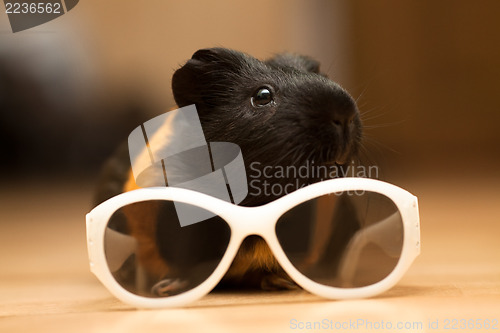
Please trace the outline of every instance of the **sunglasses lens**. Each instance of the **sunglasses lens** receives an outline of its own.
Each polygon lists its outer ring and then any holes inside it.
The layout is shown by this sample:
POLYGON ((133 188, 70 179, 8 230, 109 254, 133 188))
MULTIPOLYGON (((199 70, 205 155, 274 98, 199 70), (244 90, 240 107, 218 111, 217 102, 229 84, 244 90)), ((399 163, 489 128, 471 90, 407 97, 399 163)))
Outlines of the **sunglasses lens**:
POLYGON ((305 202, 293 208, 280 217, 276 226, 277 237, 285 253, 295 268, 311 280, 324 285, 341 288, 355 288, 371 285, 380 281, 389 275, 398 263, 403 248, 403 225, 400 213, 394 202, 385 196, 375 192, 364 191, 357 193, 340 193, 325 195, 305 202))
POLYGON ((196 287, 208 278, 215 270, 225 253, 230 239, 230 228, 223 219, 198 207, 181 204, 184 211, 191 209, 200 216, 205 216, 204 220, 193 224, 181 226, 178 209, 179 205, 171 201, 159 200, 152 200, 130 204, 119 209, 111 217, 106 228, 104 240, 105 254, 109 270, 117 282, 125 289, 134 294, 147 297, 166 297, 180 294, 196 287))

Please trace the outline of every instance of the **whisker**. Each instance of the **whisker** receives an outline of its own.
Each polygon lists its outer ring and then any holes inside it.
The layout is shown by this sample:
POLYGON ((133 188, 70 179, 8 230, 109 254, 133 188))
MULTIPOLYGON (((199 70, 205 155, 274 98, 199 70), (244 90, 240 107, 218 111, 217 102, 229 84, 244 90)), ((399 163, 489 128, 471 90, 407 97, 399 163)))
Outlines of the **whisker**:
POLYGON ((406 122, 406 120, 400 120, 398 121, 397 121, 385 123, 372 124, 366 125, 366 124, 362 127, 365 129, 370 129, 383 128, 400 125, 406 122))
POLYGON ((382 153, 384 152, 383 149, 388 150, 393 153, 400 154, 400 152, 381 142, 373 138, 366 134, 363 141, 367 144, 369 144, 373 146, 373 148, 377 149, 377 151, 382 153))
POLYGON ((358 104, 359 100, 362 98, 366 91, 368 87, 365 87, 358 96, 355 100, 355 103, 358 104))

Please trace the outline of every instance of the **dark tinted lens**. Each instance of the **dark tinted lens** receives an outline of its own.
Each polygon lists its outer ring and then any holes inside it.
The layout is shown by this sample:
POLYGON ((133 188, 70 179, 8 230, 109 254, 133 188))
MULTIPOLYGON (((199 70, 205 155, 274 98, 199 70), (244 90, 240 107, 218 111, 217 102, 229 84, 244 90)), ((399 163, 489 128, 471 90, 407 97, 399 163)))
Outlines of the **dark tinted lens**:
POLYGON ((392 200, 383 195, 373 192, 330 194, 307 201, 286 212, 277 222, 276 233, 281 246, 293 265, 303 274, 315 282, 334 287, 351 288, 371 285, 383 279, 392 272, 399 260, 403 244, 403 227, 401 215, 392 200))
MULTIPOLYGON (((197 223, 181 227, 175 205, 172 201, 150 201, 138 202, 123 207, 113 214, 107 226, 104 239, 105 253, 109 269, 118 283, 127 290, 135 294, 148 297, 165 297, 175 295, 189 290, 199 285, 211 275, 221 260, 227 248, 230 237, 230 229, 226 222, 217 216, 209 218, 197 223)), ((184 210, 191 207, 199 213, 200 208, 187 205, 183 205, 184 210)))

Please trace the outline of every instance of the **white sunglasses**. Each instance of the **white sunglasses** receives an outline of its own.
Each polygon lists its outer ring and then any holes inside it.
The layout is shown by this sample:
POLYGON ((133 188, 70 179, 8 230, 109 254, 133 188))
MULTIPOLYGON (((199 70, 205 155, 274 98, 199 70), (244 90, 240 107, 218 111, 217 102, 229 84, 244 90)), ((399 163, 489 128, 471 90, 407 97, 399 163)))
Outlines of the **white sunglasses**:
POLYGON ((314 294, 331 299, 340 299, 369 297, 386 291, 397 283, 420 252, 420 230, 417 198, 399 187, 377 180, 362 178, 341 178, 319 182, 297 190, 263 206, 243 207, 194 191, 171 187, 144 188, 120 194, 95 207, 86 217, 88 247, 91 270, 117 298, 136 307, 149 308, 181 306, 198 299, 209 293, 219 282, 228 270, 243 240, 250 235, 260 235, 266 242, 284 271, 302 288, 314 294), (209 219, 186 226, 180 226, 174 203, 212 214, 209 219))

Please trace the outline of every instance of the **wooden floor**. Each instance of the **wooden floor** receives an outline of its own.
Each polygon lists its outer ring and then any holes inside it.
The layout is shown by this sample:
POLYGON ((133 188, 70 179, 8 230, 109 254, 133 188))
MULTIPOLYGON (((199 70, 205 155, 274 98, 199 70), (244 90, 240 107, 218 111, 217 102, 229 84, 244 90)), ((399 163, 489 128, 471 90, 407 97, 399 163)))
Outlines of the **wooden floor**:
POLYGON ((89 271, 86 253, 84 215, 90 208, 91 184, 65 184, 48 186, 41 183, 2 185, 0 193, 0 332, 187 332, 293 332, 297 331, 422 332, 500 332, 500 179, 471 179, 458 181, 451 176, 448 180, 436 179, 405 180, 401 185, 418 196, 420 202, 422 233, 422 253, 410 270, 397 286, 380 296, 370 299, 343 301, 327 301, 302 291, 284 292, 223 292, 213 293, 187 308, 160 310, 136 310, 112 297, 89 271))

